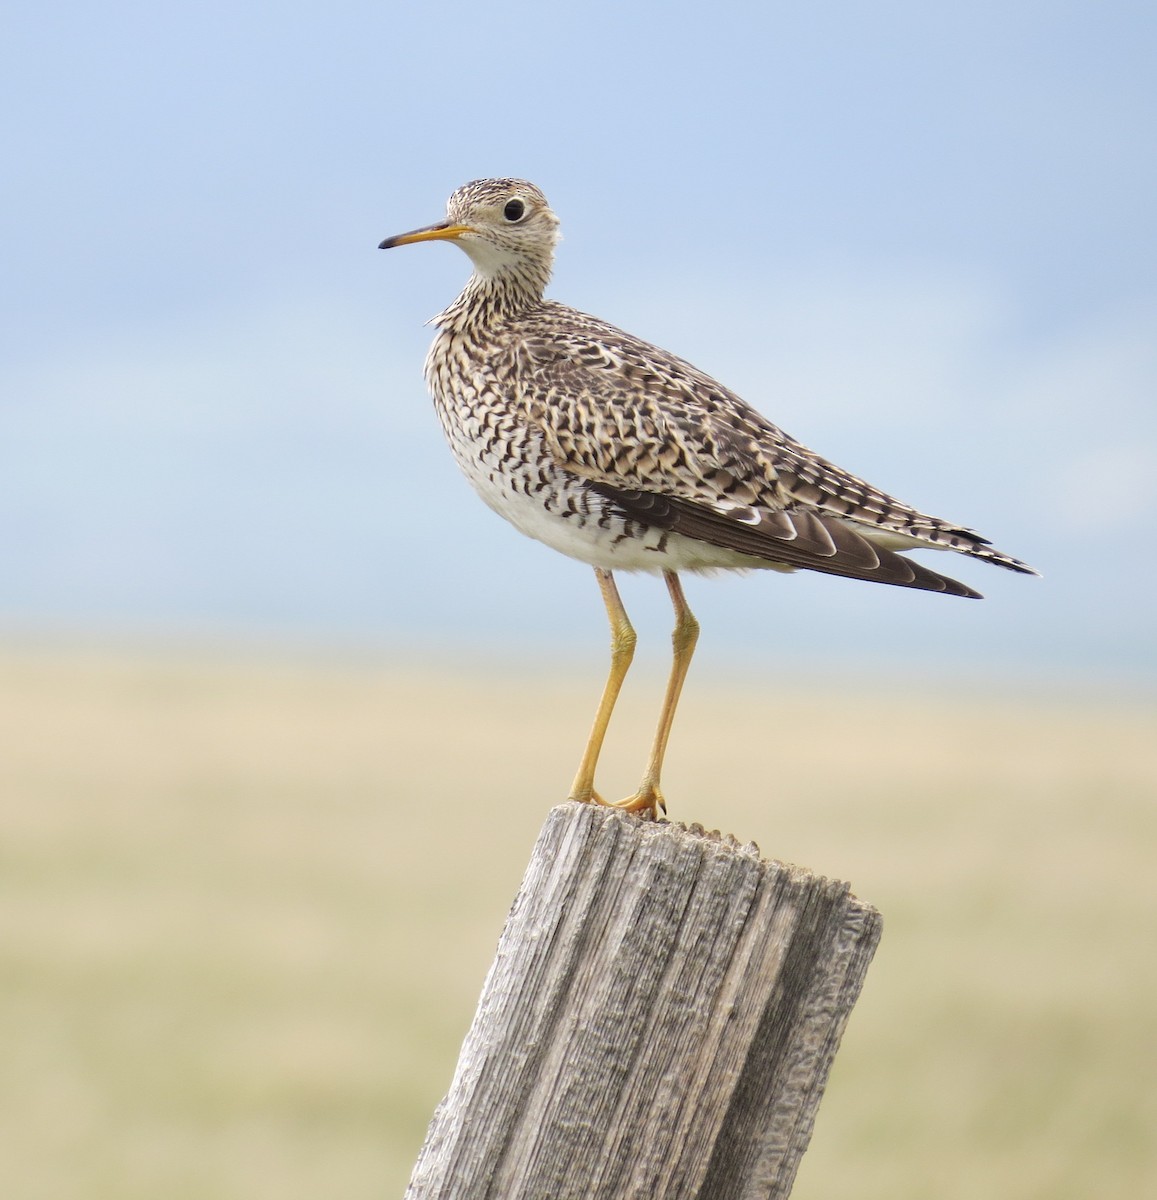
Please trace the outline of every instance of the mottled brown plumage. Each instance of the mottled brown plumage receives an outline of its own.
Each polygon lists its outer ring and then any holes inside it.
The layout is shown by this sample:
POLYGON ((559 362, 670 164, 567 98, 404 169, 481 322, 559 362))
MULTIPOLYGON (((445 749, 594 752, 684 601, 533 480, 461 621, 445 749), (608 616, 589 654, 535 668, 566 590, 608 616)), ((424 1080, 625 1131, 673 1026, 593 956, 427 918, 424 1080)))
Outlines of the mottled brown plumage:
MULTIPOLYGON (((452 240, 471 257, 475 270, 461 295, 434 321, 440 329, 427 358, 426 375, 440 419, 458 463, 486 503, 525 533, 595 567, 618 642, 634 639, 611 575, 614 569, 664 572, 675 605, 681 640, 655 746, 641 789, 624 806, 653 812, 662 802, 657 783, 666 739, 697 628, 683 599, 676 572, 745 568, 798 569, 967 597, 978 592, 903 555, 912 548, 951 550, 1023 573, 1036 573, 971 530, 922 513, 815 455, 730 391, 685 361, 595 318, 545 298, 559 225, 539 188, 521 179, 495 179, 469 183, 450 198, 446 221, 383 241, 382 248, 428 240, 452 240)), ((630 654, 619 651, 572 796, 592 799, 594 763, 630 654)))

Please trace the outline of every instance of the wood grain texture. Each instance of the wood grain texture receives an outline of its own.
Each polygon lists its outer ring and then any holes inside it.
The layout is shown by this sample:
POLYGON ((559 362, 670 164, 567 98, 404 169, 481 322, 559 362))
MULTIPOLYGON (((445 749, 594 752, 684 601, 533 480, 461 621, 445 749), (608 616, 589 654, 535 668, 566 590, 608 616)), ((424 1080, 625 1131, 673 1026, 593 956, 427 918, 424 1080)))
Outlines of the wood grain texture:
POLYGON ((506 925, 448 1094, 435 1113, 406 1194, 408 1200, 760 1200, 788 1196, 834 1056, 881 932, 879 913, 851 896, 846 885, 760 858, 756 847, 669 823, 652 823, 595 805, 567 803, 550 811, 506 925))

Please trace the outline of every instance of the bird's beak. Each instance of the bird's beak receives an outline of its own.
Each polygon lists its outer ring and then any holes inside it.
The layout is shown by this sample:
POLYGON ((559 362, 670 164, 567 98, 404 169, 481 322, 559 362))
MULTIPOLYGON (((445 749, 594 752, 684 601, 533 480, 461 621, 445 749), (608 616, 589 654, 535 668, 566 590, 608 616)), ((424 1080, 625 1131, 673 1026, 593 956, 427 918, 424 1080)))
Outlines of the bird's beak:
POLYGON ((472 231, 470 226, 463 224, 453 224, 447 221, 384 239, 378 248, 385 249, 418 242, 436 240, 455 240, 464 234, 472 231))

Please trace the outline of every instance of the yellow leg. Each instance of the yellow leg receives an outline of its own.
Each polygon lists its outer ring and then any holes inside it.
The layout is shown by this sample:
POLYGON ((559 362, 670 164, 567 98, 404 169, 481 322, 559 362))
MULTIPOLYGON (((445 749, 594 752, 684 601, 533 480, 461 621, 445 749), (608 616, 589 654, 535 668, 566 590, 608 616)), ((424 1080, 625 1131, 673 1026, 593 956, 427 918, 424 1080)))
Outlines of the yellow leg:
POLYGON ((595 567, 595 572, 606 608, 611 629, 611 666, 589 739, 569 795, 569 799, 586 802, 604 803, 594 789, 594 776, 598 759, 617 698, 633 658, 636 642, 636 635, 623 605, 611 572, 595 567))
POLYGON ((678 702, 699 634, 699 624, 687 605, 678 577, 674 572, 666 571, 664 575, 675 612, 676 621, 672 636, 673 662, 652 750, 640 787, 634 795, 616 805, 627 811, 649 813, 653 820, 657 818, 659 810, 667 811, 659 786, 661 770, 678 702))

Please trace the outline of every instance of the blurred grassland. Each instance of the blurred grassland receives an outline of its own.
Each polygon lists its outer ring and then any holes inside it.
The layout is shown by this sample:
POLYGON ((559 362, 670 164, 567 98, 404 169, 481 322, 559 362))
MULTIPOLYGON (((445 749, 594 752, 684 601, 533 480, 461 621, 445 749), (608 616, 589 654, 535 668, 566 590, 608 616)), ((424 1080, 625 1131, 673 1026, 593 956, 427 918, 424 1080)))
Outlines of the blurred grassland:
MULTIPOLYGON (((564 796, 594 707, 603 667, 520 676, 384 665, 14 649, 0 652, 0 1117, 3 1194, 15 1200, 400 1196, 433 1106, 444 1091, 508 905, 547 807, 564 796)), ((665 784, 673 815, 757 841, 765 854, 843 878, 885 913, 885 937, 850 1025, 794 1195, 801 1200, 1157 1196, 1157 709, 1145 703, 1057 695, 1020 699, 752 679, 731 682, 693 675, 676 727, 665 784)), ((599 779, 606 794, 634 789, 662 684, 645 676, 628 684, 599 779)))

